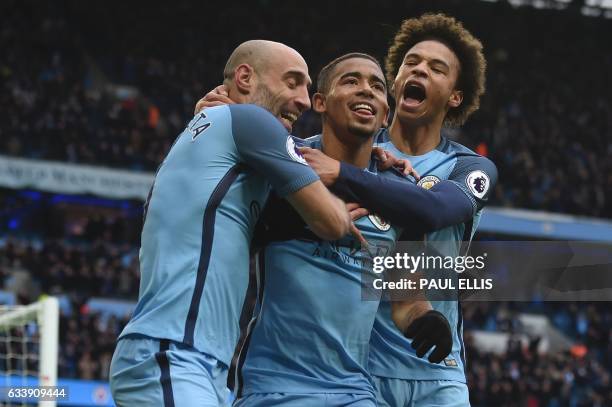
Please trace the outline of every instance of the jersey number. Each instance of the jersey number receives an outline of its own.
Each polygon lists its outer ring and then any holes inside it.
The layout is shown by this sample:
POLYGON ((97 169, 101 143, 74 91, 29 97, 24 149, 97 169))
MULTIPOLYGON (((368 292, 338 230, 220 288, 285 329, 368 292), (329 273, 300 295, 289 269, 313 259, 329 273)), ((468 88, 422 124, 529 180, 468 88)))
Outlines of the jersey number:
POLYGON ((204 122, 206 118, 205 112, 201 112, 199 115, 198 119, 191 125, 190 129, 189 129, 192 134, 192 142, 202 133, 208 128, 210 127, 212 123, 210 122, 204 122))

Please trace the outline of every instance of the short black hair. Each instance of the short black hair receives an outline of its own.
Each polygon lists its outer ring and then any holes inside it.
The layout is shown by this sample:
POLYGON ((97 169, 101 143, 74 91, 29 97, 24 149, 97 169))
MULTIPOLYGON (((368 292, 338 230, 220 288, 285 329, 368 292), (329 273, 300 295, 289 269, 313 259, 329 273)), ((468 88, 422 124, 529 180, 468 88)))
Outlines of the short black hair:
POLYGON ((356 58, 360 58, 367 59, 375 63, 381 70, 383 72, 382 66, 376 58, 366 53, 352 52, 343 55, 333 60, 323 67, 319 73, 317 79, 317 92, 322 94, 326 94, 330 89, 332 78, 332 74, 335 68, 339 63, 348 59, 356 58))

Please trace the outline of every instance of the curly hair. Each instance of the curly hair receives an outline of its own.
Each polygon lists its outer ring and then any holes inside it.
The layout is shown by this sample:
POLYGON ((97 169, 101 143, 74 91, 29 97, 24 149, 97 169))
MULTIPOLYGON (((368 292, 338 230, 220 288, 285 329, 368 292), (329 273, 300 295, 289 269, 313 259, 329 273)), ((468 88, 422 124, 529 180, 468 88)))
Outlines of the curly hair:
POLYGON ((425 40, 436 40, 442 42, 452 50, 458 58, 460 65, 458 78, 455 88, 463 91, 463 102, 457 107, 449 109, 445 118, 445 124, 451 126, 461 126, 471 114, 480 107, 480 98, 485 90, 485 80, 486 62, 482 52, 483 46, 461 23, 454 18, 441 14, 427 14, 415 18, 404 20, 388 50, 385 60, 386 75, 389 83, 393 83, 406 54, 414 45, 425 40))

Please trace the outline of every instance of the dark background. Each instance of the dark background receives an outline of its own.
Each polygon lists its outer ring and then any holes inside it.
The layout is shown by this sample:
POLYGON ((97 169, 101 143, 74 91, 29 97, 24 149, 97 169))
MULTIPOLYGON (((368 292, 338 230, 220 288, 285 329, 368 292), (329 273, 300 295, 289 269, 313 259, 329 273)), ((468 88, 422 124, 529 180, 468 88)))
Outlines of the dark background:
MULTIPOLYGON (((0 155, 132 169, 136 171, 154 171, 190 117, 196 100, 221 82, 223 65, 231 52, 242 41, 257 38, 277 40, 296 48, 307 60, 313 80, 321 67, 340 54, 355 51, 371 53, 381 61, 401 20, 429 11, 442 11, 456 17, 483 42, 488 65, 487 90, 479 109, 461 129, 448 129, 447 135, 491 158, 499 168, 499 181, 491 205, 611 219, 612 167, 612 74, 612 20, 602 16, 583 16, 580 2, 541 1, 551 8, 515 7, 504 1, 396 1, 306 2, 261 0, 239 4, 235 2, 120 2, 3 0, 0 5, 0 155)), ((91 312, 86 304, 91 297, 135 299, 138 291, 138 250, 142 211, 140 202, 64 196, 34 191, 0 189, 0 287, 16 294, 19 302, 32 302, 43 292, 67 297, 72 309, 62 315, 59 376, 106 380, 115 339, 128 318, 91 312), (14 283, 19 275, 27 276, 27 286, 14 283)), ((470 304, 464 308, 470 388, 473 406, 604 406, 612 400, 610 377, 612 370, 612 314, 608 303, 534 303, 500 303, 470 304), (525 347, 515 337, 522 329, 517 315, 526 312, 543 314, 586 352, 539 353, 536 337, 525 347), (469 333, 474 329, 510 333, 507 353, 498 355, 474 349, 469 333)), ((318 116, 309 112, 300 119, 294 132, 301 138, 315 134, 320 127, 318 116)))

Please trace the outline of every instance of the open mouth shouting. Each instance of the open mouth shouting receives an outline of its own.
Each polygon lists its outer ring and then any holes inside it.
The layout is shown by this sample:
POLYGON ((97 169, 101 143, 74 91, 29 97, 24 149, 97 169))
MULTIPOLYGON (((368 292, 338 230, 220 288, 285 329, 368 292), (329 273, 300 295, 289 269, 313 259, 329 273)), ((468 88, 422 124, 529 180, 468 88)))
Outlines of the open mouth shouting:
POLYGON ((402 105, 409 110, 412 110, 418 107, 424 102, 427 97, 425 87, 422 83, 415 81, 408 81, 404 87, 402 105))

